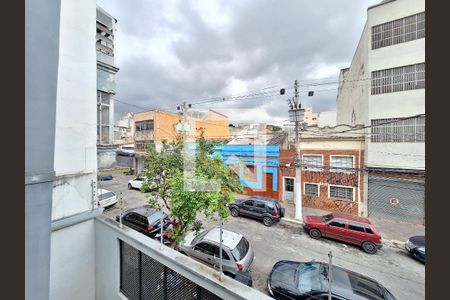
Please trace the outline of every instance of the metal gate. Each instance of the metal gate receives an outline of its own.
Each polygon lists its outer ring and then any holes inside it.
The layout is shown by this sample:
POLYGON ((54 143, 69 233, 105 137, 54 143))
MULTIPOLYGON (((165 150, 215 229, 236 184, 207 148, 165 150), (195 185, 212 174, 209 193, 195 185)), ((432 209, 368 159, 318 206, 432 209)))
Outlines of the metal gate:
POLYGON ((141 252, 130 245, 120 240, 120 290, 129 300, 176 300, 180 299, 193 300, 221 300, 221 298, 164 265, 141 252))
POLYGON ((134 161, 134 157, 130 156, 126 156, 116 155, 116 160, 117 166, 124 167, 126 167, 133 168, 134 164, 133 159, 134 161))
POLYGON ((423 181, 417 181, 385 178, 374 176, 368 176, 368 213, 370 217, 377 217, 401 221, 405 221, 418 224, 424 224, 425 220, 425 186, 423 181))

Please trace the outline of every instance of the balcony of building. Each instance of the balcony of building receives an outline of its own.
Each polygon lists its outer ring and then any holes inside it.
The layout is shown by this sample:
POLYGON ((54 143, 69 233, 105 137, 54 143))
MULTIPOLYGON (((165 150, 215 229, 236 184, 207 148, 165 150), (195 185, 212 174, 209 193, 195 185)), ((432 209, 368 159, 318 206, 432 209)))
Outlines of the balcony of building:
POLYGON ((134 133, 134 139, 137 141, 147 141, 154 140, 154 135, 155 137, 154 130, 152 129, 148 130, 136 130, 134 133))
POLYGON ((194 260, 139 233, 125 226, 121 228, 117 222, 102 215, 94 218, 95 228, 95 299, 214 299, 271 299, 262 293, 226 276, 219 280, 219 272, 194 260))

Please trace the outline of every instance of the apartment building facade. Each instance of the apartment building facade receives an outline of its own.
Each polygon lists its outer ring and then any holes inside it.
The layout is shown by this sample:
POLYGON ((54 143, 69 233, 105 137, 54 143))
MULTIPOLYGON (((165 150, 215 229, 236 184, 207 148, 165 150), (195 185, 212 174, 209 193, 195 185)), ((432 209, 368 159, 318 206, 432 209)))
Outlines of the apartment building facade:
POLYGON ((97 177, 96 140, 96 57, 93 47, 96 5, 94 0, 65 1, 25 0, 25 7, 25 62, 25 241, 25 300, 64 300, 157 299, 270 299, 269 297, 227 276, 220 280, 217 271, 202 264, 144 235, 102 215, 96 204, 96 189, 95 182, 97 177))
MULTIPOLYGON (((352 127, 347 125, 341 125, 331 128, 315 128, 300 132, 300 147, 302 162, 302 192, 303 206, 330 211, 347 213, 360 216, 367 216, 367 204, 364 200, 364 147, 365 137, 362 125, 352 127)), ((295 172, 289 177, 284 177, 284 181, 291 180, 295 185, 295 172)))
POLYGON ((182 115, 174 113, 156 110, 135 113, 133 117, 134 124, 133 129, 133 135, 135 147, 134 169, 139 173, 143 172, 146 152, 146 146, 149 144, 154 144, 157 150, 161 149, 163 140, 172 141, 179 135, 183 133, 183 128, 185 128, 186 132, 191 138, 198 137, 203 129, 205 139, 227 139, 230 137, 229 122, 228 117, 212 110, 190 110, 186 115, 187 125, 183 127, 184 119, 182 115))
POLYGON ((116 74, 119 70, 115 64, 115 36, 117 20, 97 4, 96 11, 96 32, 94 38, 96 42, 97 87, 97 150, 98 168, 101 169, 113 167, 116 161, 115 157, 116 153, 114 145, 114 136, 113 132, 114 116, 114 102, 112 98, 117 92, 115 79, 116 74))
POLYGON ((424 223, 425 192, 425 175, 425 0, 385 0, 367 9, 367 20, 351 64, 349 68, 341 70, 337 102, 337 124, 362 124, 366 126, 365 154, 368 215, 417 223, 424 223))
POLYGON ((309 126, 317 126, 318 124, 318 113, 314 113, 312 107, 308 107, 304 109, 304 122, 309 126))

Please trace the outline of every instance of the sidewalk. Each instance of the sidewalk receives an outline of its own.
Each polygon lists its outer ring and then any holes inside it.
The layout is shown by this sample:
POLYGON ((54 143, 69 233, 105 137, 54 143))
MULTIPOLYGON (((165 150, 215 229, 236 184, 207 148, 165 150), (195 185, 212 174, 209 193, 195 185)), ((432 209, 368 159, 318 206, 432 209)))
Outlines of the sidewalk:
MULTIPOLYGON (((419 235, 425 235, 425 226, 404 222, 399 222, 385 219, 375 218, 372 217, 367 219, 375 226, 382 236, 384 240, 397 241, 395 242, 403 243, 412 236, 419 235)), ((295 209, 294 202, 286 202, 286 201, 280 204, 285 208, 285 221, 293 220, 302 222, 302 220, 295 220, 295 209)), ((324 215, 330 213, 329 211, 311 208, 303 207, 302 212, 303 216, 308 215, 324 215)), ((238 198, 244 198, 248 196, 242 195, 238 195, 238 198)), ((297 226, 301 226, 300 224, 297 226)))

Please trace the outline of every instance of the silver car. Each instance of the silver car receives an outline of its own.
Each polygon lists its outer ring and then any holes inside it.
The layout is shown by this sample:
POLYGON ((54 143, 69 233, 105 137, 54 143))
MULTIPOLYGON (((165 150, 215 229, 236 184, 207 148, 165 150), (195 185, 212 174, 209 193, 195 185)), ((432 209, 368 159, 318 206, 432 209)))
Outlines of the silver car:
MULTIPOLYGON (((235 276, 240 271, 247 272, 252 264, 254 257, 254 253, 250 244, 244 236, 240 234, 224 229, 222 229, 222 259, 223 273, 235 276)), ((204 230, 197 235, 193 232, 189 233, 184 240, 180 248, 180 252, 218 269, 220 264, 220 247, 219 243, 220 239, 220 228, 216 227, 209 230, 204 230)))

